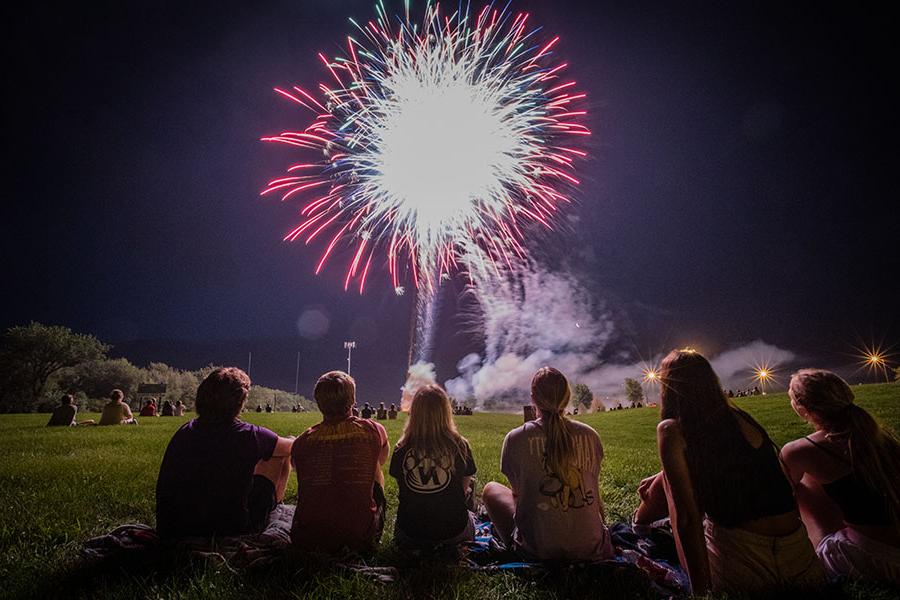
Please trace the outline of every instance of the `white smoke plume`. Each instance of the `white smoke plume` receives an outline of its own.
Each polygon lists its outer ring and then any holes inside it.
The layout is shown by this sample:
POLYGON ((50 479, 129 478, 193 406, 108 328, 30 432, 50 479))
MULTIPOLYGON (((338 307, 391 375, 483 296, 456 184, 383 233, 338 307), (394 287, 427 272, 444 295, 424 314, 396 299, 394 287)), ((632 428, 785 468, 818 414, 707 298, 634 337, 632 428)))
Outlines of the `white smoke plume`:
POLYGON ((408 411, 415 393, 423 386, 436 383, 436 376, 433 363, 427 362, 417 362, 409 367, 406 381, 401 389, 401 410, 408 411))
MULTIPOLYGON (((585 383, 608 408, 624 399, 624 379, 629 377, 641 380, 643 369, 659 361, 661 356, 654 357, 651 362, 629 360, 623 355, 616 362, 604 358, 604 353, 617 334, 610 312, 604 304, 582 289, 567 272, 554 273, 527 267, 508 280, 494 279, 479 283, 477 297, 482 309, 485 338, 485 354, 468 354, 457 365, 459 376, 444 382, 448 393, 459 401, 473 400, 479 408, 494 410, 515 409, 529 402, 531 377, 541 366, 555 366, 568 377, 571 384, 585 383)), ((725 387, 743 388, 751 387, 752 366, 765 363, 771 365, 788 363, 797 357, 794 353, 758 340, 710 358, 725 387)), ((658 392, 658 387, 644 390, 651 400, 658 392)))

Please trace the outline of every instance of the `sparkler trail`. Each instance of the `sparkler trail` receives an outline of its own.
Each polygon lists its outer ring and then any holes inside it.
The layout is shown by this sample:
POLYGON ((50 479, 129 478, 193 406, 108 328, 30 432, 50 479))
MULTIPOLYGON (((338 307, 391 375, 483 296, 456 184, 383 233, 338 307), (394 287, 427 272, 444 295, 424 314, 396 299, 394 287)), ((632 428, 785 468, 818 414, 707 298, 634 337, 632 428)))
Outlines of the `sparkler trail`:
POLYGON ((309 244, 322 237, 323 251, 315 266, 318 275, 333 254, 345 253, 351 258, 344 275, 344 289, 354 285, 362 294, 372 267, 387 264, 394 290, 402 290, 408 280, 427 297, 433 297, 440 281, 461 267, 467 272, 500 272, 526 257, 526 226, 535 223, 551 229, 560 207, 569 202, 568 192, 578 183, 574 163, 586 155, 577 141, 591 132, 582 124, 584 94, 576 91, 576 82, 562 78, 567 65, 553 56, 559 37, 541 38, 528 13, 515 13, 489 5, 477 12, 442 13, 439 3, 426 5, 421 23, 413 22, 407 1, 405 16, 389 17, 382 1, 377 4, 375 19, 361 24, 351 20, 359 34, 347 37, 345 53, 332 59, 317 55, 332 79, 313 93, 296 86, 274 91, 314 113, 313 121, 302 131, 288 131, 262 139, 310 151, 312 159, 289 166, 285 175, 269 182, 262 195, 277 194, 284 200, 306 196, 299 222, 283 239, 309 244))

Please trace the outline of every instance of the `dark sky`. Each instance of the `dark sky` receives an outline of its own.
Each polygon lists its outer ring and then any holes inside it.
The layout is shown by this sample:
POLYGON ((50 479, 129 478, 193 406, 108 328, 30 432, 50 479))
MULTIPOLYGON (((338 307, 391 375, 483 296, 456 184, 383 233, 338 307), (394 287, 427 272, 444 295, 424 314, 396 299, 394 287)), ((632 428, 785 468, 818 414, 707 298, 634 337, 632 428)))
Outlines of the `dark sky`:
MULTIPOLYGON (((396 298, 385 279, 374 279, 364 297, 343 293, 339 268, 312 276, 317 248, 283 244, 280 237, 294 224, 296 206, 257 196, 260 189, 298 156, 285 147, 267 146, 258 137, 306 125, 308 115, 272 93, 273 85, 312 84, 324 79, 315 52, 331 53, 351 29, 346 17, 370 18, 374 1, 217 2, 77 3, 62 8, 37 1, 6 15, 4 89, 5 196, 2 217, 3 327, 35 319, 97 334, 140 363, 156 357, 191 369, 211 361, 244 363, 252 349, 256 380, 292 389, 296 348, 303 350, 302 390, 321 369, 343 366, 342 340, 358 338, 359 383, 380 391, 397 389, 406 365, 410 297, 396 298), (296 319, 312 308, 328 316, 327 332, 315 341, 299 337, 296 319)), ((861 8, 826 8, 824 3, 658 3, 514 2, 562 40, 557 49, 589 96, 591 147, 570 236, 594 257, 582 267, 629 320, 628 333, 635 348, 659 348, 670 341, 700 340, 713 351, 761 338, 825 364, 847 362, 851 345, 871 341, 900 342, 897 223, 898 118, 896 18, 861 8)), ((448 334, 438 367, 448 375, 469 342, 448 334)))

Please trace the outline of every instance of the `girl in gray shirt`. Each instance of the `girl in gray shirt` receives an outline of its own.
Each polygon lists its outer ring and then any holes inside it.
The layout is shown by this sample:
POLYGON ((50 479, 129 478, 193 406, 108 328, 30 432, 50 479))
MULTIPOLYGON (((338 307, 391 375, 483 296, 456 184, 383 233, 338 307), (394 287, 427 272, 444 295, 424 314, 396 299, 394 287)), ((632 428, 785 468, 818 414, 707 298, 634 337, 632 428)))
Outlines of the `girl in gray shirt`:
POLYGON ((569 386, 565 377, 556 369, 544 367, 535 374, 532 383, 532 401, 540 414, 539 418, 509 432, 504 441, 501 456, 501 470, 511 483, 511 489, 496 482, 487 483, 483 492, 484 502, 497 532, 504 541, 539 559, 576 560, 597 560, 611 557, 613 553, 609 533, 605 525, 598 483, 603 450, 599 435, 588 425, 568 420, 563 413, 570 400, 569 386))

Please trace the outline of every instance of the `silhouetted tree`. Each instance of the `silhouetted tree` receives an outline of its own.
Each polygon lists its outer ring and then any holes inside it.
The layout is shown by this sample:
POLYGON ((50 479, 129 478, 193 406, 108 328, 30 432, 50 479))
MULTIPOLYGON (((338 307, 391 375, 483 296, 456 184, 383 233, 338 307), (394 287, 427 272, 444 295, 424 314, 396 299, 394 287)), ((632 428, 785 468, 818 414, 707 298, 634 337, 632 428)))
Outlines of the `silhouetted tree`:
POLYGON ((70 329, 62 326, 50 326, 33 322, 28 325, 11 327, 4 334, 0 351, 0 362, 3 366, 2 398, 5 410, 31 410, 37 404, 51 375, 66 367, 74 367, 83 363, 104 359, 109 347, 90 335, 73 333, 70 329))
POLYGON ((130 363, 127 359, 119 358, 86 362, 72 368, 62 370, 54 379, 61 390, 70 393, 83 392, 88 398, 106 400, 112 389, 121 389, 127 398, 132 399, 136 392, 138 385, 144 381, 143 370, 130 363))
POLYGON ((625 392, 626 397, 633 407, 643 402, 643 389, 640 382, 632 378, 626 378, 624 382, 625 392))
POLYGON ((593 393, 587 385, 583 383, 579 383, 574 386, 572 393, 572 402, 575 408, 583 408, 584 411, 588 411, 592 405, 593 397, 593 393))

